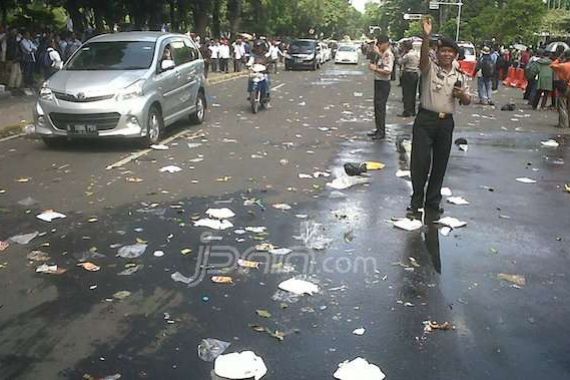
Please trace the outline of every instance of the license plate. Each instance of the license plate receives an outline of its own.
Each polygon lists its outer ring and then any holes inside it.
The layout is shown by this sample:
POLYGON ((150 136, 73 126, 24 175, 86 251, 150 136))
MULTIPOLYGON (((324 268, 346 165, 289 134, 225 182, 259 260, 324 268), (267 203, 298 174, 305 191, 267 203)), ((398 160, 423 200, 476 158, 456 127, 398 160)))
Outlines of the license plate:
POLYGON ((97 135, 98 133, 96 125, 90 124, 74 124, 72 125, 67 125, 67 128, 68 134, 79 135, 97 135))

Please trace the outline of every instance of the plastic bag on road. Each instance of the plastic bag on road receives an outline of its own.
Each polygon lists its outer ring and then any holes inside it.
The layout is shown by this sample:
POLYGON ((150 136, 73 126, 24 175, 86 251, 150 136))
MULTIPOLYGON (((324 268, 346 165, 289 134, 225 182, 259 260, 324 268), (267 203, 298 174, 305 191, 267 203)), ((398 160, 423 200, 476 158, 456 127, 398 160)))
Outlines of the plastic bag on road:
POLYGON ((257 380, 261 379, 267 372, 267 368, 262 358, 251 351, 244 351, 239 353, 232 353, 224 355, 220 355, 215 361, 214 366, 214 371, 217 376, 229 379, 248 379, 253 378, 257 380))
POLYGON ((120 248, 119 248, 117 256, 130 259, 137 258, 143 255, 144 254, 147 247, 147 244, 135 244, 133 245, 124 246, 120 248))
POLYGON ((201 343, 197 346, 198 357, 204 361, 208 362, 212 362, 226 350, 232 343, 222 341, 216 339, 208 338, 206 339, 202 339, 201 343))
POLYGON ((345 176, 341 176, 326 184, 327 187, 337 190, 344 190, 356 185, 369 183, 370 182, 369 178, 356 176, 354 177, 345 176))
POLYGON ((189 284, 192 282, 192 279, 183 275, 179 272, 176 272, 171 275, 172 280, 176 282, 181 282, 188 285, 189 284))
POLYGON ((206 215, 211 218, 216 219, 227 219, 231 218, 235 216, 235 214, 231 209, 227 208, 221 208, 217 209, 211 208, 206 211, 206 215))
POLYGON ((386 377, 379 367, 362 358, 358 357, 351 361, 346 361, 340 364, 339 367, 333 376, 339 380, 382 380, 386 377))
POLYGON ((40 234, 36 231, 28 234, 24 234, 13 236, 8 239, 11 243, 12 242, 22 245, 25 245, 29 243, 40 234))

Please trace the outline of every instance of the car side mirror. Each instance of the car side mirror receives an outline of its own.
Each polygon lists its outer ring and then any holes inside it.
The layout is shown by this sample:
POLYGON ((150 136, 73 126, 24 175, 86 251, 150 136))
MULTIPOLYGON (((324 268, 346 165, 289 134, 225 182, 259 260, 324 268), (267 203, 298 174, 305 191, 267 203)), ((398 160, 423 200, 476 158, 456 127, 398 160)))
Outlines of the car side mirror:
POLYGON ((172 69, 175 68, 175 62, 172 60, 165 60, 161 61, 161 71, 167 71, 172 69))

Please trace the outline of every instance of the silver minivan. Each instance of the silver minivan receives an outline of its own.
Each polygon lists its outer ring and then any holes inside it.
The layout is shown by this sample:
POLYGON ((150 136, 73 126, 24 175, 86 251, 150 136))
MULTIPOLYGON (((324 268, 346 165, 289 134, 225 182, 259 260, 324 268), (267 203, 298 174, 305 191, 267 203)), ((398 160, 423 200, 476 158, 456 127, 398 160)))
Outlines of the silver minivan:
POLYGON ((43 84, 34 112, 34 134, 42 139, 50 147, 64 140, 76 138, 133 138, 141 140, 148 146, 159 142, 166 126, 186 117, 198 124, 204 121, 206 105, 204 63, 197 45, 186 35, 157 32, 125 32, 97 36, 85 42, 66 63, 62 70, 58 71, 43 84))

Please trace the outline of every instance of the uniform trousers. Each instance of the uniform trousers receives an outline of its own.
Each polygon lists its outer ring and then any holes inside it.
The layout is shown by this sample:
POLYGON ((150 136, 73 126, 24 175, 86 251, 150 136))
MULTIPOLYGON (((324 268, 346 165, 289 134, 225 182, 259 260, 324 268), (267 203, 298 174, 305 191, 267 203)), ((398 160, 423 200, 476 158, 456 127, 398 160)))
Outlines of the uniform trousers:
POLYGON ((385 136, 386 105, 390 92, 391 85, 389 81, 385 80, 374 80, 374 106, 375 116, 376 134, 380 136, 385 136))

